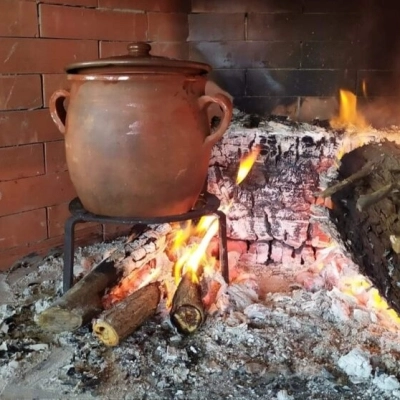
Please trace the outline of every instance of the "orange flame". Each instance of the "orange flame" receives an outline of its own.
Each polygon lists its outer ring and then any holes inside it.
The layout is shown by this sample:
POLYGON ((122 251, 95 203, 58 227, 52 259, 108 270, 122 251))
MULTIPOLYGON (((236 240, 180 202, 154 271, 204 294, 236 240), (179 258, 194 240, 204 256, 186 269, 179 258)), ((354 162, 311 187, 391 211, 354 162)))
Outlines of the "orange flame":
MULTIPOLYGON (((173 268, 173 273, 174 283, 165 281, 164 284, 167 295, 167 306, 170 305, 173 297, 174 285, 178 285, 181 278, 184 274, 189 273, 193 282, 198 282, 200 274, 215 267, 215 259, 211 256, 207 254, 207 249, 213 237, 218 233, 219 225, 217 215, 208 215, 202 217, 195 227, 190 221, 182 228, 177 229, 170 235, 171 245, 168 249, 169 256, 176 261, 173 268)), ((156 265, 155 269, 152 261, 145 266, 133 271, 130 275, 126 277, 103 298, 105 305, 109 306, 121 300, 128 295, 153 280, 157 279, 161 271, 156 265)), ((236 184, 239 185, 247 176, 261 150, 260 146, 255 146, 251 152, 242 158, 237 175, 236 184)), ((227 204, 221 205, 220 210, 227 214, 233 203, 233 199, 227 204)))
POLYGON ((239 185, 247 176, 255 162, 261 150, 261 146, 257 145, 251 151, 251 152, 246 155, 241 159, 236 181, 236 184, 239 185))
POLYGON ((340 99, 339 116, 335 118, 330 121, 331 126, 336 129, 345 128, 351 126, 359 128, 364 128, 368 126, 366 122, 364 117, 357 111, 357 98, 352 92, 344 90, 340 90, 340 99))

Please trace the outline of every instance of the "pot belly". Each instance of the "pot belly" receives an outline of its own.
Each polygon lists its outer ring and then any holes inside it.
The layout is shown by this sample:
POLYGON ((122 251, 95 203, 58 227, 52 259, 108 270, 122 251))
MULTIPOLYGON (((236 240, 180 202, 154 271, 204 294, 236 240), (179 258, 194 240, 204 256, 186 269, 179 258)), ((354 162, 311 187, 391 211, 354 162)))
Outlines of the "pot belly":
MULTIPOLYGON (((96 100, 80 95, 71 105, 68 111, 66 142, 67 162, 71 178, 80 199, 87 210, 97 214, 110 216, 145 217, 165 216, 187 212, 193 207, 203 187, 206 177, 210 153, 203 145, 204 138, 208 133, 208 123, 205 113, 200 114, 196 103, 180 94, 161 103, 155 96, 143 95, 138 103, 131 101, 127 92, 121 106, 114 105, 107 97, 96 100)), ((123 92, 119 99, 124 98, 123 92)))

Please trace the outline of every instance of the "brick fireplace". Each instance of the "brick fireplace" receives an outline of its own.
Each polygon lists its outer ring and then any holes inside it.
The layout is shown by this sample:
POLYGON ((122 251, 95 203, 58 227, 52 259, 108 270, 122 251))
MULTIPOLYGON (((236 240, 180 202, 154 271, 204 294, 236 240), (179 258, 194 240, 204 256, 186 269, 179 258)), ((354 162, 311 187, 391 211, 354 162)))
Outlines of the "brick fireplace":
MULTIPOLYGON (((0 7, 0 270, 6 270, 23 257, 32 254, 41 254, 62 245, 64 222, 68 215, 68 203, 75 195, 65 163, 63 138, 51 120, 48 108, 48 100, 53 91, 68 86, 63 68, 68 63, 126 53, 126 43, 139 40, 151 42, 154 54, 177 58, 198 60, 210 63, 214 69, 211 77, 224 89, 231 93, 238 108, 250 113, 289 115, 298 120, 327 119, 334 114, 337 106, 336 97, 339 88, 347 88, 358 95, 362 106, 376 125, 399 123, 397 115, 399 68, 397 53, 400 35, 397 28, 400 5, 395 1, 361 0, 347 1, 335 0, 191 0, 39 0, 2 0, 0 7)), ((80 226, 77 237, 80 243, 110 238, 122 232, 122 228, 89 224, 80 226)))

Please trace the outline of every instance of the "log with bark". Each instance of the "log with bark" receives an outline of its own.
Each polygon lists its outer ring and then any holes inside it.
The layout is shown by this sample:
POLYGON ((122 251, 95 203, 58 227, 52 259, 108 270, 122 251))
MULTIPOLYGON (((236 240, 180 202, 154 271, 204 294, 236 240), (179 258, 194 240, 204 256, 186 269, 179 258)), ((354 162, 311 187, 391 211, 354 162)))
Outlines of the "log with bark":
POLYGON ((102 261, 69 290, 50 307, 36 316, 35 321, 42 329, 56 333, 66 331, 73 331, 89 322, 103 310, 102 297, 106 288, 113 285, 117 282, 119 275, 117 270, 114 266, 115 263, 111 256, 102 261))
POLYGON ((383 142, 364 146, 350 152, 343 157, 339 171, 339 181, 350 180, 352 184, 339 187, 332 195, 333 208, 330 213, 343 242, 353 259, 359 266, 362 272, 368 276, 388 302, 396 311, 400 312, 400 248, 400 220, 399 216, 400 206, 400 146, 391 142, 383 142), (370 169, 359 179, 352 179, 360 171, 370 169))
POLYGON ((201 326, 205 319, 204 308, 202 298, 201 287, 197 279, 192 279, 191 273, 187 272, 183 276, 178 286, 173 298, 170 314, 171 321, 180 333, 187 334, 193 333, 201 326))
POLYGON ((143 287, 130 295, 109 309, 101 313, 92 323, 93 332, 106 346, 116 346, 123 340, 138 328, 150 317, 155 314, 160 298, 160 292, 158 283, 153 283, 143 287))

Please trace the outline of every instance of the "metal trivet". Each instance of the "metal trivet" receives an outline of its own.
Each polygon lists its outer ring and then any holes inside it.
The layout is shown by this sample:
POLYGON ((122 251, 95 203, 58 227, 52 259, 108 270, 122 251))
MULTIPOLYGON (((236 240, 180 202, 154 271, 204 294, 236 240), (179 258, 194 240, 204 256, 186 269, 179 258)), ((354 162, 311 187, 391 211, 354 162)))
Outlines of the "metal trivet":
POLYGON ((222 275, 226 282, 229 282, 229 272, 227 246, 226 215, 218 209, 220 205, 220 201, 215 195, 205 192, 200 196, 195 208, 184 214, 148 218, 128 217, 110 217, 94 214, 86 210, 78 198, 73 199, 69 205, 69 209, 72 215, 67 220, 65 224, 64 249, 63 290, 65 292, 72 287, 73 281, 74 255, 74 248, 75 226, 77 223, 96 222, 103 224, 111 223, 114 224, 143 224, 147 225, 154 224, 159 224, 171 222, 178 222, 195 219, 199 218, 206 215, 216 215, 219 220, 219 255, 222 275))

